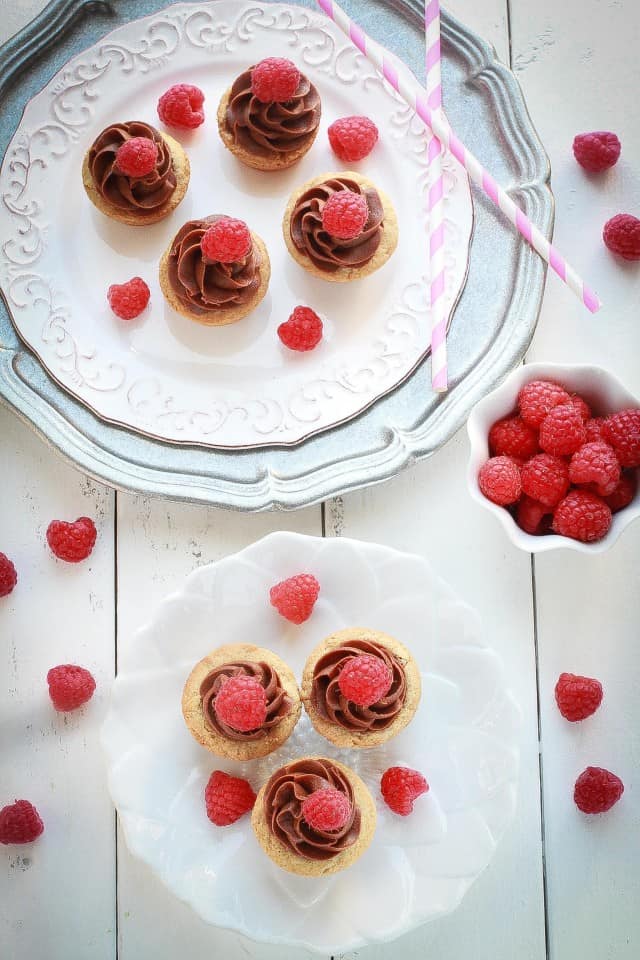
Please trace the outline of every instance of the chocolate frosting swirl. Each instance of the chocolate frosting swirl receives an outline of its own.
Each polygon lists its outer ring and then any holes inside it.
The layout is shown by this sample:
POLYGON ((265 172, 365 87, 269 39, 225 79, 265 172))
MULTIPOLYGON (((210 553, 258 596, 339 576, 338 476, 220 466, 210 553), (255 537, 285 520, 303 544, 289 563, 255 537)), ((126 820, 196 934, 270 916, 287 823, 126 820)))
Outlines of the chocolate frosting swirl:
POLYGON ((309 257, 316 267, 327 272, 333 272, 342 267, 352 268, 364 266, 374 255, 380 244, 384 227, 384 211, 378 192, 372 187, 362 187, 355 181, 340 177, 327 180, 305 191, 296 202, 290 219, 290 234, 295 247, 302 253, 309 257), (350 190, 365 197, 368 208, 368 217, 361 235, 351 240, 340 240, 331 236, 322 226, 322 212, 325 204, 331 195, 342 190, 350 190))
POLYGON ((88 159, 89 168, 96 187, 103 198, 118 208, 133 212, 145 212, 154 210, 166 203, 174 192, 177 182, 170 150, 166 142, 154 127, 140 121, 131 121, 111 125, 102 131, 91 146, 88 159), (150 173, 142 177, 130 177, 123 174, 117 169, 116 156, 118 148, 127 140, 135 137, 143 137, 155 141, 158 151, 156 165, 150 173))
POLYGON ((321 717, 346 729, 354 731, 372 731, 385 729, 391 724, 404 706, 406 695, 406 679, 403 664, 390 650, 376 642, 363 639, 355 639, 329 651, 319 658, 314 667, 311 694, 311 702, 321 717), (346 699, 340 690, 338 682, 339 675, 347 660, 363 654, 375 656, 383 660, 392 672, 391 687, 385 696, 369 707, 360 706, 346 699))
POLYGON ((255 156, 271 157, 275 154, 288 154, 301 148, 309 138, 315 134, 319 124, 321 112, 320 98, 316 88, 305 76, 301 75, 297 90, 290 100, 280 103, 263 103, 251 93, 251 67, 237 78, 231 88, 226 115, 226 124, 236 144, 255 156))
POLYGON ((176 235, 173 241, 168 260, 168 275, 171 286, 178 298, 193 312, 204 314, 220 308, 227 308, 246 303, 256 294, 260 286, 261 255, 253 243, 247 256, 233 263, 222 263, 207 260, 204 256, 200 244, 203 235, 210 225, 222 218, 217 215, 206 218, 187 222, 176 235))
POLYGON ((354 844, 360 835, 361 813, 355 802, 353 789, 346 775, 329 760, 304 758, 287 765, 275 772, 266 784, 263 801, 265 817, 273 835, 295 854, 306 859, 321 861, 330 859, 354 844), (351 815, 344 827, 337 831, 323 831, 309 827, 302 817, 302 803, 309 794, 329 787, 339 790, 347 796, 351 804, 351 815))
POLYGON ((235 661, 214 668, 201 683, 200 692, 205 723, 211 730, 232 740, 241 741, 254 741, 264 738, 269 730, 290 713, 292 704, 290 698, 284 689, 276 670, 265 662, 243 661, 235 661), (238 731, 220 721, 216 715, 214 707, 215 698, 226 679, 241 675, 247 675, 257 680, 265 689, 267 708, 266 718, 261 727, 256 730, 245 732, 238 731))

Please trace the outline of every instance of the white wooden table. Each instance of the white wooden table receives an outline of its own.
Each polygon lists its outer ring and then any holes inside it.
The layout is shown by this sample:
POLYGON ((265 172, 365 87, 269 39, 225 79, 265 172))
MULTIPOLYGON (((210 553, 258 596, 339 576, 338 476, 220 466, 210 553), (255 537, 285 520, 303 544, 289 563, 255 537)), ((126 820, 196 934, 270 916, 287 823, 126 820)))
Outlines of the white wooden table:
MULTIPOLYGON (((374 540, 422 553, 483 616, 489 639, 504 659, 524 716, 518 815, 491 864, 454 914, 393 944, 359 951, 360 960, 432 956, 442 960, 634 960, 640 957, 640 522, 608 553, 592 558, 565 551, 533 559, 511 547, 496 522, 466 496, 464 476, 467 442, 463 431, 432 459, 382 486, 294 514, 246 516, 112 492, 69 468, 6 409, 0 407, 0 548, 14 559, 21 579, 17 590, 0 604, 1 661, 8 683, 2 683, 0 805, 22 796, 34 800, 47 824, 44 840, 30 847, 0 849, 0 956, 5 960, 209 960, 213 957, 291 960, 304 952, 255 946, 237 935, 209 928, 127 852, 108 796, 98 737, 119 652, 160 601, 194 567, 227 554, 276 529, 374 540), (47 669, 60 661, 89 666, 98 681, 98 691, 83 716, 54 714, 43 691, 47 669), (90 561, 76 568, 54 563, 42 543, 48 521, 85 514, 96 518, 99 540, 90 561), (610 767, 627 783, 623 801, 607 816, 587 821, 572 805, 572 786, 578 772, 588 763, 610 767), (566 724, 555 709, 552 687, 563 669, 600 677, 605 687, 605 705, 585 726, 566 724)), ((589 316, 558 281, 550 277, 540 323, 529 360, 600 361, 640 393, 640 268, 616 264, 600 244, 601 224, 618 211, 640 214, 640 115, 637 108, 640 5, 634 0, 451 0, 450 10, 494 44, 502 58, 515 69, 551 161, 557 206, 556 241, 589 277, 606 304, 599 316, 589 316), (584 177, 570 155, 573 134, 589 129, 613 129, 623 139, 623 159, 602 182, 584 177)), ((42 0, 1 0, 0 39, 5 40, 43 7, 42 0)))

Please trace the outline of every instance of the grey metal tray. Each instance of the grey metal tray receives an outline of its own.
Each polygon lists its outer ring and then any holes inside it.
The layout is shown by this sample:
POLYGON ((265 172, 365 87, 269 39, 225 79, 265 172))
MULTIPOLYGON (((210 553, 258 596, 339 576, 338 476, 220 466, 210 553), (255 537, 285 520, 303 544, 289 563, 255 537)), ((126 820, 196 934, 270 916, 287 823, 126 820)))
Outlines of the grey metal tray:
MULTIPOLYGON (((354 420, 293 447, 229 451, 167 444, 103 422, 56 384, 17 337, 4 304, 0 302, 0 397, 65 457, 91 476, 121 489, 243 510, 294 509, 391 477, 408 464, 431 455, 459 429, 473 404, 496 384, 520 361, 533 335, 541 303, 545 274, 544 265, 489 202, 474 192, 475 228, 467 282, 450 329, 450 391, 438 397, 430 388, 430 360, 425 361, 403 385, 354 420)), ((550 236, 554 216, 548 161, 529 118, 518 83, 488 45, 444 11, 443 16, 443 79, 448 117, 456 131, 524 207, 528 215, 550 236)), ((0 155, 4 152, 18 124, 25 104, 72 56, 121 23, 150 14, 166 5, 166 0, 53 0, 42 14, 0 50, 0 155)), ((418 0, 350 0, 348 12, 421 76, 423 55, 422 3, 418 0)), ((314 0, 302 0, 302 5, 315 8, 314 0)))

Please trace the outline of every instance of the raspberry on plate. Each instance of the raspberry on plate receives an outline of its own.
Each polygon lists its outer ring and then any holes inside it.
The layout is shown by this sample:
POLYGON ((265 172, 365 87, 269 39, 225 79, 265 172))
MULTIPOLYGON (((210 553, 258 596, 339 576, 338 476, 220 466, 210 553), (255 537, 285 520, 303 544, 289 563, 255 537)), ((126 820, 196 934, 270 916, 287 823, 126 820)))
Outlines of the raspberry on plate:
POLYGON ((552 528, 555 533, 588 543, 600 540, 607 534, 611 524, 611 511, 608 505, 597 495, 589 491, 576 489, 569 492, 565 498, 559 503, 554 512, 552 528))
POLYGON ((35 806, 28 801, 23 799, 6 806, 0 810, 0 843, 7 845, 30 843, 39 837, 44 832, 44 825, 35 806))
POLYGON ((538 429, 547 415, 554 407, 572 402, 568 392, 556 382, 537 380, 523 385, 518 395, 518 408, 523 421, 533 427, 538 429))
POLYGON ((425 777, 419 772, 407 767, 394 766, 387 769, 384 773, 381 780, 381 791, 384 801, 392 811, 402 816, 408 816, 413 810, 413 801, 430 789, 425 777))
POLYGON ((251 249, 252 241, 251 234, 247 225, 244 221, 234 218, 223 216, 214 222, 204 233, 201 240, 201 247, 204 257, 211 262, 228 263, 238 262, 246 257, 251 249))
POLYGON ((227 826, 235 822, 252 809, 256 799, 256 795, 250 785, 245 779, 229 775, 220 770, 212 772, 205 789, 205 801, 207 816, 216 826, 227 826))
POLYGON ((481 467, 478 476, 479 487, 484 496, 492 502, 502 506, 514 503, 519 499, 522 490, 521 483, 520 470, 516 463, 510 458, 505 456, 498 456, 490 459, 481 467))
POLYGON ((214 709, 216 717, 225 725, 242 733, 260 729, 265 720, 267 713, 267 702, 265 689, 259 681, 253 677, 242 674, 237 676, 232 676, 225 679, 215 698, 214 709))
POLYGON ((613 448, 622 467, 640 467, 640 409, 624 409, 613 414, 606 419, 602 427, 604 438, 613 448))
POLYGON ((578 808, 583 812, 589 814, 594 814, 606 812, 616 804, 624 792, 624 784, 618 776, 603 768, 589 766, 579 775, 574 788, 574 800, 578 808))
POLYGON ((368 707, 384 698, 392 685, 393 677, 390 667, 380 658, 369 654, 363 654, 348 659, 341 671, 338 678, 338 685, 341 693, 346 699, 359 706, 368 707))
POLYGON ((323 324, 321 319, 311 308, 303 306, 297 306, 286 321, 278 326, 277 331, 278 336, 283 344, 290 349, 299 352, 305 352, 314 349, 321 340, 323 333, 323 324))
POLYGON ((251 89, 254 96, 263 103, 280 102, 285 102, 291 99, 295 94, 301 79, 300 71, 292 61, 285 58, 269 57, 259 62, 253 69, 251 75, 251 89))
POLYGON ((572 483, 580 485, 593 484, 595 492, 600 496, 605 497, 613 493, 617 486, 620 478, 620 466, 613 448, 603 441, 598 441, 584 444, 572 457, 569 466, 569 476, 572 483))
POLYGON ((374 122, 365 116, 348 116, 335 121, 328 127, 328 136, 332 150, 342 162, 356 162, 365 158, 370 154, 378 140, 378 129, 374 122))
POLYGON ((112 285, 108 288, 107 297, 110 306, 115 315, 121 319, 127 321, 137 318, 148 305, 150 297, 150 289, 144 280, 139 277, 135 277, 125 283, 112 285))
POLYGON ((96 683, 91 673, 86 669, 76 665, 66 664, 51 668, 47 674, 47 681, 49 689, 49 695, 56 710, 63 712, 71 711, 78 708, 90 700, 96 688, 96 683))
POLYGON ((555 456, 567 456, 576 452, 586 441, 586 431, 580 411, 571 403, 556 406, 545 417, 540 427, 539 440, 541 448, 546 452, 555 456))
POLYGON ((550 526, 550 512, 551 508, 536 500, 524 494, 517 505, 516 516, 516 522, 525 532, 531 535, 540 535, 547 532, 550 526))
POLYGON ((18 580, 16 568, 13 563, 4 553, 0 552, 0 598, 7 596, 12 592, 16 585, 18 580))
POLYGON ((312 829, 324 832, 336 832, 342 829, 348 822, 352 814, 351 802, 344 792, 332 787, 327 787, 316 790, 308 795, 302 802, 301 809, 303 819, 312 829))
POLYGON ((158 157, 158 149, 156 143, 148 137, 132 137, 121 144, 116 153, 116 165, 119 171, 127 177, 138 178, 143 178, 153 171, 156 165, 158 157))
POLYGON ((553 508, 566 494, 570 485, 568 465, 562 458, 545 453, 541 453, 531 458, 521 469, 521 476, 522 490, 527 496, 549 508, 553 508))
POLYGON ((331 195, 325 204, 322 211, 322 226, 324 230, 336 239, 347 240, 354 239, 361 234, 368 219, 368 207, 366 197, 348 190, 341 190, 331 195))
POLYGON ((634 261, 640 260, 640 219, 628 214, 618 214, 606 222, 603 231, 603 240, 608 249, 625 260, 634 261))
POLYGON ((630 504, 633 500, 635 496, 637 485, 636 475, 630 471, 622 473, 618 484, 612 493, 608 496, 604 498, 612 513, 616 513, 630 504))
POLYGON ((602 703, 603 693, 602 685, 598 680, 568 673, 561 673, 555 687, 555 698, 560 712, 564 718, 572 722, 580 721, 592 715, 602 703))
POLYGON ((576 160, 588 172, 597 173, 602 172, 612 167, 620 157, 621 145, 619 138, 614 133, 605 131, 595 131, 587 133, 576 135, 573 142, 573 152, 576 160))
POLYGON ((187 84, 177 84, 169 88, 159 99, 157 109, 160 120, 168 126, 185 129, 194 129, 200 126, 205 120, 203 106, 205 98, 203 92, 198 87, 187 84))
POLYGON ((319 594, 320 584, 314 576, 309 574, 300 574, 281 581, 270 589, 270 602, 284 618, 297 625, 309 619, 319 594))
POLYGON ((72 523, 64 521, 55 520, 50 523, 46 532, 46 538, 50 548, 56 557, 67 562, 76 563, 86 559, 91 553, 95 545, 97 534, 96 528, 92 520, 86 517, 81 517, 72 523))
POLYGON ((498 420, 491 428, 488 439, 491 455, 503 455, 520 459, 525 461, 539 452, 538 436, 536 430, 527 424, 518 415, 498 420))

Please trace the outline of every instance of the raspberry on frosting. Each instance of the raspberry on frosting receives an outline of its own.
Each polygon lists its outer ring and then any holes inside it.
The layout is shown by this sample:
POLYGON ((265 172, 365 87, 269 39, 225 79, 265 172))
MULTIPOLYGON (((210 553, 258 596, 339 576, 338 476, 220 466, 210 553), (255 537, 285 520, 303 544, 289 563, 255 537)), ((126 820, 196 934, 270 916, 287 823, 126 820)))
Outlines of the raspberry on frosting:
POLYGON ((127 177, 139 178, 146 176, 154 170, 158 159, 158 147, 152 139, 145 137, 132 137, 121 144, 116 153, 116 164, 119 171, 127 177))
POLYGON ((257 679, 244 674, 240 674, 226 679, 222 685, 214 701, 214 710, 217 718, 223 723, 235 730, 242 732, 246 732, 259 729, 266 719, 267 713, 267 706, 265 689, 257 679))
POLYGON ((270 57, 261 61, 253 68, 251 76, 252 84, 252 92, 257 99, 264 103, 274 102, 278 103, 290 100, 295 94, 301 79, 300 71, 293 62, 285 58, 270 57))
POLYGON ((628 214, 618 214, 606 222, 603 231, 603 240, 609 251, 626 260, 633 261, 640 260, 640 219, 628 214))
POLYGON ((279 325, 277 329, 278 337, 285 346, 294 351, 305 352, 314 349, 321 340, 323 333, 323 324, 321 319, 311 308, 303 306, 297 306, 289 317, 287 321, 279 325))
POLYGON ((312 792, 303 800, 301 808, 303 819, 313 830, 325 832, 336 832, 345 827, 352 815, 352 806, 348 796, 338 789, 331 787, 325 787, 312 792))
POLYGON ((587 133, 576 135, 573 142, 573 151, 576 161, 586 170, 593 173, 600 173, 612 167, 620 157, 621 145, 619 138, 614 133, 605 131, 596 131, 587 133))
POLYGON ((160 120, 168 126, 185 129, 194 129, 201 125, 205 120, 203 108, 205 98, 203 92, 198 87, 187 84, 178 84, 171 87, 159 98, 157 110, 160 120))
POLYGON ((365 116, 348 116, 335 121, 328 127, 328 136, 332 150, 341 161, 350 163, 360 161, 369 155, 377 142, 379 134, 378 129, 374 122, 365 116))
POLYGON ((204 233, 201 240, 201 247, 204 257, 211 262, 226 263, 238 262, 247 256, 251 249, 252 241, 251 234, 247 225, 244 221, 230 217, 224 216, 214 222, 204 233))
POLYGON ((347 240, 354 239, 362 233, 368 218, 368 207, 366 199, 362 194, 357 194, 349 190, 344 190, 333 193, 326 202, 322 211, 322 225, 324 230, 336 239, 347 240))
POLYGON ((338 685, 342 694, 346 699, 359 706, 369 707, 383 699, 391 688, 393 677, 390 667, 381 659, 373 655, 363 654, 348 659, 339 674, 338 685))

